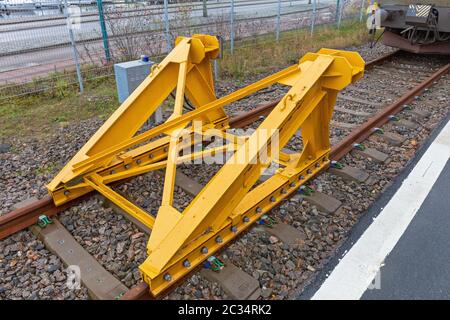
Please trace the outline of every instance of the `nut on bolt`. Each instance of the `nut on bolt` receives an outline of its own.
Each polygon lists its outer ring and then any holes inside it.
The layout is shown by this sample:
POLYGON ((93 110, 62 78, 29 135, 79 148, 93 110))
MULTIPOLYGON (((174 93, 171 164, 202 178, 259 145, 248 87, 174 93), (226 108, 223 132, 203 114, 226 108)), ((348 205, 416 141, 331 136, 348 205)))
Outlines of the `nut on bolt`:
POLYGON ((188 261, 187 259, 183 261, 183 265, 185 268, 189 268, 191 265, 189 261, 189 259, 188 261))
POLYGON ((172 281, 172 276, 168 273, 167 272, 164 276, 164 280, 168 282, 172 281))

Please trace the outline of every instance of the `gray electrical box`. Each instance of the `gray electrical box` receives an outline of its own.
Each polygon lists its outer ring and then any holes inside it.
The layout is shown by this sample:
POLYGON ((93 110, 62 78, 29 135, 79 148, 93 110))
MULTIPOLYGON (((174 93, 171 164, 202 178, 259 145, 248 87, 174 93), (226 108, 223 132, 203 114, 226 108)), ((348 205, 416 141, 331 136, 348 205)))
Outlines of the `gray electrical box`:
MULTIPOLYGON (((128 97, 142 82, 150 73, 151 67, 154 63, 146 58, 138 60, 131 61, 120 63, 114 64, 115 78, 116 82, 119 101, 122 104, 128 97)), ((154 119, 156 123, 162 122, 162 113, 159 108, 155 113, 154 119)))

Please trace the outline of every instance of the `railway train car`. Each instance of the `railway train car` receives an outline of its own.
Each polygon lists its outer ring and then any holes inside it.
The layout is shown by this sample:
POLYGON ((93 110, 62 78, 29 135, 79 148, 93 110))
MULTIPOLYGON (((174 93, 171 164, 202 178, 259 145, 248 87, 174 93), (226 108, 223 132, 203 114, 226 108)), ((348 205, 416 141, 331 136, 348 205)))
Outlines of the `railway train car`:
POLYGON ((425 53, 450 54, 450 0, 383 0, 379 3, 380 11, 380 24, 384 29, 384 33, 382 37, 382 42, 386 45, 397 47, 404 50, 417 53, 425 53))

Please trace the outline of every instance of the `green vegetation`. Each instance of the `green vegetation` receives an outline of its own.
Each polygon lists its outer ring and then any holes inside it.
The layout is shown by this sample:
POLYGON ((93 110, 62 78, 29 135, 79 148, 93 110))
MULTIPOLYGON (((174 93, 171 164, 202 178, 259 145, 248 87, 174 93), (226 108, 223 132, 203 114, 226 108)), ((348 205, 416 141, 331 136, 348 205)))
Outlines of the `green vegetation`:
MULTIPOLYGON (((65 125, 69 122, 82 120, 94 117, 106 119, 118 106, 114 76, 104 76, 113 72, 102 67, 100 72, 86 66, 83 72, 87 74, 93 74, 92 80, 85 82, 85 91, 82 95, 78 93, 75 79, 64 77, 59 73, 33 82, 28 85, 38 88, 37 93, 20 97, 2 99, 5 90, 0 90, 0 141, 11 136, 30 136, 41 137, 54 132, 56 127, 65 125), (52 84, 53 89, 40 92, 39 87, 47 82, 52 84)), ((353 22, 344 22, 339 31, 333 26, 317 26, 314 37, 310 37, 310 29, 303 29, 284 32, 281 36, 279 43, 276 43, 273 34, 244 39, 236 43, 234 55, 230 55, 226 47, 224 57, 220 62, 221 79, 243 80, 248 77, 279 70, 298 61, 303 54, 309 51, 316 51, 321 47, 336 48, 342 48, 367 42, 367 30, 364 24, 353 22)))
POLYGON ((276 43, 273 34, 269 34, 249 39, 245 39, 236 44, 234 54, 231 55, 226 47, 223 60, 220 63, 220 69, 222 77, 231 77, 235 79, 243 79, 249 76, 270 72, 298 62, 298 59, 303 56, 306 52, 314 52, 323 47, 338 49, 361 44, 367 41, 368 37, 368 33, 365 25, 355 21, 343 23, 338 31, 334 25, 316 26, 313 38, 311 37, 309 28, 283 32, 278 43, 276 43))
POLYGON ((82 120, 93 117, 98 116, 106 119, 118 106, 115 82, 113 77, 105 78, 100 82, 87 82, 84 94, 79 94, 76 87, 66 83, 56 87, 53 92, 49 92, 8 99, 0 100, 0 138, 11 136, 31 136, 40 137, 48 134, 52 132, 56 126, 64 125, 68 122, 82 120))

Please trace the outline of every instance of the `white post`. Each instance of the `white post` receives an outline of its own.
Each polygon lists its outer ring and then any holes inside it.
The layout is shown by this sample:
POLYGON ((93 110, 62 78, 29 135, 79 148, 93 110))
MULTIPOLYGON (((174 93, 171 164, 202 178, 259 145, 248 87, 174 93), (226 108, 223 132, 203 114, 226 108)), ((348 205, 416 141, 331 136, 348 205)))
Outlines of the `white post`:
POLYGON ((231 0, 231 5, 230 22, 230 48, 231 54, 233 54, 234 48, 234 0, 231 0))
POLYGON ((311 22, 311 36, 313 36, 315 23, 316 16, 317 4, 317 0, 313 0, 313 10, 311 22))
POLYGON ((339 2, 338 15, 338 27, 339 29, 341 25, 342 13, 344 4, 344 0, 342 0, 339 2))
POLYGON ((75 40, 72 28, 72 23, 69 10, 68 9, 68 5, 67 0, 64 0, 65 10, 66 19, 69 35, 70 40, 73 52, 73 56, 76 67, 77 77, 78 79, 80 92, 83 93, 84 89, 83 83, 78 56, 78 53, 76 47, 75 40))
POLYGON ((361 0, 361 4, 360 13, 359 21, 362 22, 363 19, 364 5, 365 0, 361 0))
POLYGON ((167 45, 167 51, 168 53, 171 51, 172 47, 170 36, 169 31, 170 33, 169 24, 168 5, 168 0, 164 0, 164 14, 165 30, 165 34, 167 45))
POLYGON ((281 13, 281 0, 278 0, 277 16, 276 27, 276 40, 278 43, 279 39, 280 33, 281 13))

